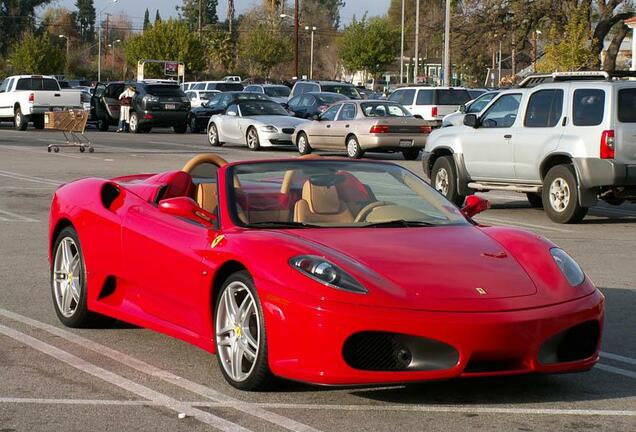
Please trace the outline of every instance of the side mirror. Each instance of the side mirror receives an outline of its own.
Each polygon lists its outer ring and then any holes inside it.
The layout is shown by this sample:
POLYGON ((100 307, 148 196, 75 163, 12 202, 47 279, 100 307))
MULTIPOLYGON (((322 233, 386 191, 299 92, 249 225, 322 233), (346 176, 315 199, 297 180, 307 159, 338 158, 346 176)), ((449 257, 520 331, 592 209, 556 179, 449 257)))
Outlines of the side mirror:
POLYGON ((163 200, 159 202, 159 210, 164 213, 194 221, 208 227, 213 226, 217 219, 215 215, 198 206, 194 200, 188 197, 176 197, 163 200))
POLYGON ((201 101, 201 106, 205 108, 209 107, 208 106, 208 102, 204 101, 202 103, 201 101))
POLYGON ((417 119, 421 119, 420 120, 424 118, 419 114, 414 114, 413 117, 417 119))
POLYGON ((476 128, 478 127, 478 119, 476 115, 474 114, 467 114, 464 116, 463 123, 464 125, 469 127, 476 128))
POLYGON ((461 113, 465 113, 467 108, 465 104, 463 104, 459 107, 458 111, 461 113))
POLYGON ((313 116, 312 114, 311 119, 316 121, 320 121, 320 115, 316 114, 314 115, 313 116))
POLYGON ((474 195, 471 195, 466 198, 464 205, 461 210, 464 215, 470 218, 490 208, 491 205, 489 201, 474 195))

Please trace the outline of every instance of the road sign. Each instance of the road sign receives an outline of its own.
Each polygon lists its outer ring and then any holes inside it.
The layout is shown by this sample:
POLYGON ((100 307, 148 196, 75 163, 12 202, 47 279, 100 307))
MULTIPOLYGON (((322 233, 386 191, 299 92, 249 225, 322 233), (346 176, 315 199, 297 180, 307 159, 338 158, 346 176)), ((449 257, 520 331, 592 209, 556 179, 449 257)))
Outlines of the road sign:
POLYGON ((177 62, 166 62, 164 63, 165 69, 165 75, 168 76, 177 76, 178 74, 179 63, 177 62))

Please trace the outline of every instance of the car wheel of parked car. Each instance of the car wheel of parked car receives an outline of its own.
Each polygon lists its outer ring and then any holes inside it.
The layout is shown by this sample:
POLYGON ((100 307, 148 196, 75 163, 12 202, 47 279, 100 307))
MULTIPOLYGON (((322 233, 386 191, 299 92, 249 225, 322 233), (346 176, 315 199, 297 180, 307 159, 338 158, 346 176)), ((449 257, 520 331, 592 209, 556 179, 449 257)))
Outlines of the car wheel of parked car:
POLYGON ((139 124, 138 119, 139 121, 138 116, 136 112, 132 112, 134 113, 130 113, 129 124, 129 129, 131 133, 141 133, 142 129, 139 124))
POLYGON ((434 188, 446 197, 450 201, 458 206, 462 205, 465 199, 465 196, 459 194, 457 184, 458 186, 455 164, 451 156, 442 156, 437 159, 434 164, 431 173, 431 182, 434 188))
POLYGON ((15 128, 18 130, 23 131, 27 129, 28 123, 28 118, 24 116, 19 106, 15 111, 14 114, 14 118, 15 128))
POLYGON ((218 130, 215 124, 211 123, 208 128, 208 140, 211 146, 222 146, 222 144, 219 139, 218 130))
POLYGON ((544 209, 550 219, 558 223, 575 223, 579 222, 584 218, 588 211, 588 207, 583 207, 579 204, 577 184, 574 169, 571 165, 557 165, 550 169, 544 180, 542 199, 543 197, 544 209))
POLYGON ((32 117, 32 121, 36 129, 44 129, 45 124, 44 119, 44 115, 33 115, 32 117))
POLYGON ((402 153, 405 160, 415 160, 419 157, 420 149, 418 148, 416 149, 408 149, 402 150, 402 153))
POLYGON ((110 126, 109 122, 107 120, 99 119, 97 123, 97 124, 99 131, 105 132, 109 130, 109 126, 110 126))
POLYGON ((309 154, 313 151, 309 143, 307 135, 305 133, 301 132, 298 137, 297 142, 297 147, 300 154, 303 155, 309 154))
POLYGON ((346 145, 347 149, 347 155, 351 158, 358 159, 362 157, 364 153, 360 146, 356 137, 352 135, 352 136, 348 137, 346 145))
POLYGON ((254 151, 258 151, 260 148, 260 143, 257 131, 254 127, 250 127, 247 132, 246 137, 247 145, 250 150, 254 151))
POLYGON ((533 193, 528 192, 526 195, 527 199, 530 204, 532 208, 542 208, 543 206, 543 201, 542 197, 540 193, 533 193))
POLYGON ((191 117, 189 122, 190 128, 191 133, 200 133, 200 129, 197 124, 196 119, 195 117, 191 117))
POLYGON ((185 124, 174 126, 173 127, 174 132, 178 134, 182 134, 186 133, 188 126, 186 122, 185 124))
POLYGON ((267 345, 264 316, 253 280, 247 271, 239 271, 229 276, 218 293, 215 302, 215 339, 217 358, 222 372, 226 380, 233 386, 242 390, 257 390, 266 387, 271 381, 273 377, 268 365, 267 345))

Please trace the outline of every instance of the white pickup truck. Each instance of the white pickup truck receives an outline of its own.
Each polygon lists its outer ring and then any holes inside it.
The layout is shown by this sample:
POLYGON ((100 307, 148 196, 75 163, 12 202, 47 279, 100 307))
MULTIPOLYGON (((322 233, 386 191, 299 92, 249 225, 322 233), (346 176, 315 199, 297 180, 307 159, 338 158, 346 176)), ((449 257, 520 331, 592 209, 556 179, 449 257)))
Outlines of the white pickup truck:
POLYGON ((44 128, 44 113, 48 111, 59 111, 67 109, 82 108, 80 91, 62 91, 57 80, 53 76, 31 75, 19 75, 6 78, 0 85, 0 121, 13 120, 17 130, 26 130, 29 121, 33 122, 35 128, 40 129, 44 128))

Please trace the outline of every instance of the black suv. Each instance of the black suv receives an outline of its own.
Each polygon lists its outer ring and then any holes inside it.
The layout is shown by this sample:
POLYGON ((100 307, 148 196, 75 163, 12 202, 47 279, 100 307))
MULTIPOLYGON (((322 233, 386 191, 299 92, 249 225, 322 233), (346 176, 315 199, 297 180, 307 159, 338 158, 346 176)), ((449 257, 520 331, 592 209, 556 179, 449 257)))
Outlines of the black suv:
POLYGON ((172 127, 176 133, 185 133, 187 129, 188 114, 190 110, 190 103, 186 95, 177 84, 173 84, 146 82, 121 82, 101 83, 97 84, 91 102, 91 119, 96 121, 100 130, 105 131, 112 125, 117 125, 119 121, 120 107, 119 96, 129 84, 135 88, 135 96, 132 103, 130 115, 130 131, 134 133, 149 132, 153 126, 160 127, 172 127))

